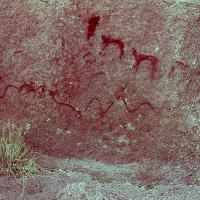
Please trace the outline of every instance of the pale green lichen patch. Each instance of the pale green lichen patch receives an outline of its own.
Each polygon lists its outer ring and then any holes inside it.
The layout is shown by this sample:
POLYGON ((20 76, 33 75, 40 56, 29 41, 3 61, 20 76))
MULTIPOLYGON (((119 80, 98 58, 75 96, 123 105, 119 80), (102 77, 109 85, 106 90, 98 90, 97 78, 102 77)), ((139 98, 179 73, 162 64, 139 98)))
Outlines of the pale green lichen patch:
POLYGON ((126 123, 128 124, 126 125, 128 129, 134 131, 135 129, 135 127, 129 122, 130 123, 126 123))
POLYGON ((130 140, 128 139, 126 135, 123 135, 119 137, 118 140, 119 143, 129 144, 130 140))

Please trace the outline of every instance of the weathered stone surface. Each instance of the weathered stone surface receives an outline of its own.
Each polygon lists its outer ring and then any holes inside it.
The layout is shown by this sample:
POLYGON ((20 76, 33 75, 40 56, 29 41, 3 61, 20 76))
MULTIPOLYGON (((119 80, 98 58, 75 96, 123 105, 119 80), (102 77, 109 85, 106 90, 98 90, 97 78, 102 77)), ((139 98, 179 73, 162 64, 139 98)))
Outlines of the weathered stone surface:
POLYGON ((11 119, 20 125, 30 123, 33 128, 26 137, 26 142, 35 149, 56 157, 92 158, 110 163, 128 163, 144 159, 151 159, 176 162, 185 159, 195 159, 199 157, 200 111, 199 99, 200 89, 200 44, 199 17, 200 5, 196 3, 179 3, 164 1, 113 1, 38 1, 1 1, 0 6, 0 77, 0 87, 1 91, 0 106, 1 111, 0 116, 3 120, 11 119), (94 16, 98 18, 98 22, 91 21, 94 16))

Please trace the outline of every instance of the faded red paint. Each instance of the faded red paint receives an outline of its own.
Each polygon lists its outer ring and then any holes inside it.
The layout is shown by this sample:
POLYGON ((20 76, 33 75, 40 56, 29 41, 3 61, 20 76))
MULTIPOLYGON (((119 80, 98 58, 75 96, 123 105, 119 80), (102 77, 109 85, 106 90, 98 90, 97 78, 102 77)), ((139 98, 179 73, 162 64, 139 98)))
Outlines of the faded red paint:
POLYGON ((151 50, 148 43, 152 40, 157 41, 156 33, 164 28, 165 20, 160 11, 164 8, 164 4, 157 10, 147 10, 143 19, 142 13, 145 8, 141 9, 137 7, 133 10, 126 4, 126 12, 136 17, 133 21, 127 17, 125 11, 120 14, 118 8, 111 5, 102 5, 103 9, 98 11, 98 16, 95 11, 97 7, 80 3, 74 1, 69 7, 65 6, 58 9, 58 5, 40 1, 28 4, 21 1, 16 11, 9 2, 2 3, 1 12, 4 17, 1 21, 0 27, 3 31, 0 47, 1 81, 5 83, 1 90, 0 100, 1 104, 1 118, 12 118, 23 123, 30 121, 34 128, 31 134, 27 136, 26 141, 33 147, 51 155, 57 156, 86 157, 98 159, 108 162, 128 163, 134 160, 147 159, 158 159, 166 161, 179 159, 182 154, 191 159, 195 157, 195 146, 185 146, 177 153, 182 141, 194 141, 187 128, 186 122, 189 110, 182 110, 182 106, 189 106, 199 94, 199 68, 193 68, 184 62, 173 60, 169 62, 165 60, 165 49, 168 43, 162 45, 157 52, 151 50), (60 128, 64 131, 72 132, 68 135, 55 136, 56 128, 60 128), (176 89, 177 98, 171 96, 176 89), (53 134, 43 138, 43 133, 53 134), (192 98, 188 98, 186 92, 192 94, 192 98), (138 20, 139 25, 132 25, 138 20), (119 20, 121 28, 115 20, 119 20), (36 135, 38 128, 41 133, 36 135), (140 15, 136 16, 138 8, 140 15), (104 8, 108 6, 108 11, 104 8), (191 88, 189 92, 186 88, 191 88), (145 19, 150 16, 149 20, 145 19))

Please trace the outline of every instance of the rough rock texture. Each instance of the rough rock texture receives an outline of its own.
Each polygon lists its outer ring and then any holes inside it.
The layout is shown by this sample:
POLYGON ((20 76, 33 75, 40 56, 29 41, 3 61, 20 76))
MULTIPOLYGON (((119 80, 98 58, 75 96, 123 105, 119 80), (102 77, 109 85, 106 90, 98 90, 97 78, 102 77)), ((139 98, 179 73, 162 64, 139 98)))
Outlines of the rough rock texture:
MULTIPOLYGON (((194 1, 134 1, 110 1, 53 0, 47 1, 32 0, 28 1, 0 0, 0 120, 10 119, 19 125, 31 124, 31 129, 24 141, 34 149, 56 158, 92 159, 110 164, 126 164, 143 160, 154 160, 159 162, 177 164, 181 162, 192 162, 198 160, 200 153, 199 145, 200 139, 200 10, 200 4, 194 1)), ((194 177, 195 183, 199 184, 200 178, 194 177)))
MULTIPOLYGON (((181 199, 188 200, 198 200, 200 195, 199 186, 193 185, 188 185, 185 181, 187 177, 180 179, 181 175, 183 177, 188 172, 177 166, 175 167, 168 165, 163 165, 159 162, 155 163, 136 163, 120 165, 108 165, 103 163, 90 160, 62 159, 62 160, 50 158, 44 162, 38 161, 41 165, 45 166, 45 165, 57 168, 59 168, 54 172, 46 174, 34 175, 26 180, 26 185, 22 199, 21 197, 23 189, 22 185, 23 181, 18 178, 18 181, 4 177, 0 177, 0 181, 1 185, 0 190, 0 198, 3 200, 16 200, 20 199, 27 200, 31 199, 36 200, 81 200, 79 199, 88 200, 154 200, 173 199, 177 200, 181 199), (143 172, 148 169, 150 165, 154 166, 154 172, 151 170, 151 176, 154 176, 154 181, 151 177, 151 184, 144 184, 145 180, 141 180, 138 176, 138 174, 143 172), (161 173, 156 175, 155 171, 159 169, 161 173)), ((148 182, 148 177, 145 181, 148 182)))

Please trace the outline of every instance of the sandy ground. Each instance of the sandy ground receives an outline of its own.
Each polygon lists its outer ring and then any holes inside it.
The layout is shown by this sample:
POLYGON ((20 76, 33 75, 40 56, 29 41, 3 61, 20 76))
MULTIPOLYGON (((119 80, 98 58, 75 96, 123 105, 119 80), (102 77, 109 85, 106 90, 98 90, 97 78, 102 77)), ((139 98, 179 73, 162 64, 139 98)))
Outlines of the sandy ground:
POLYGON ((100 200, 149 200, 158 199, 162 200, 166 199, 181 200, 196 200, 200 199, 200 186, 188 185, 181 177, 185 172, 179 167, 175 169, 168 165, 160 165, 160 169, 165 168, 168 177, 168 181, 160 180, 157 185, 155 182, 150 185, 141 181, 134 179, 134 174, 137 174, 138 170, 147 167, 148 164, 134 163, 123 165, 108 165, 90 160, 86 160, 82 161, 78 160, 71 160, 67 159, 63 160, 56 160, 52 158, 49 158, 45 160, 38 160, 38 164, 42 166, 48 166, 55 170, 52 173, 35 175, 27 179, 26 186, 23 197, 20 197, 23 188, 19 178, 18 181, 5 177, 0 178, 1 185, 0 188, 0 199, 3 200, 18 200, 16 199, 33 200, 77 200, 83 199, 100 200), (175 173, 169 173, 170 169, 175 173))
MULTIPOLYGON (((157 199, 164 200, 168 199, 179 200, 200 200, 200 162, 188 162, 177 164, 164 163, 151 159, 171 160, 171 156, 174 160, 181 159, 198 158, 199 152, 199 137, 190 136, 184 137, 187 123, 192 131, 197 132, 199 125, 197 109, 199 99, 197 95, 199 83, 196 74, 191 81, 186 69, 179 69, 181 63, 197 66, 200 51, 195 39, 199 36, 199 7, 195 4, 174 4, 173 0, 154 1, 163 5, 163 9, 158 6, 158 11, 154 12, 153 8, 143 16, 142 1, 138 3, 134 10, 124 1, 91 1, 90 7, 87 1, 79 3, 73 5, 72 13, 62 9, 65 1, 35 1, 27 1, 29 6, 24 6, 24 1, 2 1, 0 25, 2 30, 0 63, 5 69, 1 75, 1 117, 10 116, 14 119, 21 119, 20 124, 30 123, 34 125, 29 141, 32 145, 39 147, 56 156, 57 151, 71 157, 76 156, 80 159, 57 159, 49 157, 43 160, 36 160, 40 166, 51 168, 51 173, 34 175, 28 178, 24 188, 20 179, 12 179, 4 176, 0 176, 0 200, 81 200, 152 200, 157 199), (33 100, 32 96, 18 98, 16 94, 17 82, 24 85, 24 80, 32 82, 32 77, 37 86, 34 91, 38 92, 44 81, 49 88, 53 82, 52 72, 71 64, 75 57, 77 67, 73 67, 68 71, 78 71, 79 86, 69 95, 64 93, 63 102, 73 97, 73 108, 77 107, 85 114, 83 123, 73 110, 64 114, 65 110, 56 105, 57 101, 52 101, 52 95, 45 97, 50 89, 42 93, 46 99, 43 103, 40 99, 33 100), (138 55, 156 55, 160 60, 160 72, 164 77, 154 89, 148 81, 149 74, 144 69, 135 83, 129 69, 135 59, 131 51, 132 47, 137 47, 138 55), (82 70, 86 65, 82 63, 83 57, 89 51, 94 52, 94 60, 98 58, 102 48, 101 35, 112 34, 114 39, 118 34, 124 40, 126 49, 124 60, 116 61, 112 49, 106 49, 106 53, 97 63, 94 68, 82 70), (116 161, 114 157, 109 155, 117 154, 118 140, 110 139, 114 135, 123 133, 127 135, 137 133, 135 137, 128 138, 135 141, 134 148, 127 146, 130 153, 121 154, 125 164, 131 160, 129 164, 111 165, 89 159, 82 159, 82 151, 105 160, 116 161), (117 96, 122 94, 134 102, 142 102, 147 99, 157 106, 163 107, 162 115, 158 117, 148 107, 148 116, 145 108, 141 111, 143 118, 133 117, 131 113, 126 119, 127 112, 123 106, 119 109, 117 96), (113 98, 117 103, 104 120, 98 122, 98 114, 91 105, 91 112, 85 113, 86 104, 93 98, 93 94, 98 94, 108 102, 113 98), (84 39, 87 27, 88 14, 99 11, 91 8, 99 8, 102 21, 93 41, 95 49, 89 47, 84 39), (191 115, 179 106, 180 98, 184 105, 190 102, 194 108, 191 115), (58 128, 62 131, 67 127, 67 134, 72 133, 68 141, 59 135, 54 134, 58 128), (8 91, 4 99, 5 84, 14 84, 13 91, 8 91), (99 74, 111 74, 106 78, 99 78, 94 85, 93 78, 99 74), (172 65, 178 61, 179 65, 175 71, 174 77, 167 78, 173 71, 172 65), (132 162, 137 157, 139 161, 143 154, 148 161, 138 162, 132 162), (42 123, 51 120, 55 123, 55 130, 48 124, 42 123), (106 145, 111 149, 109 154, 102 148, 106 145), (97 120, 90 122, 91 113, 97 120), (67 48, 69 48, 69 58, 65 58, 67 48), (128 83, 128 89, 120 86, 128 83), (114 15, 108 20, 110 11, 114 15), (184 90, 187 84, 185 80, 190 82, 189 86, 184 90), (104 65, 114 67, 108 70, 104 65), (151 24, 147 19, 148 17, 152 17, 151 24), (63 41, 66 41, 65 48, 63 51, 63 41), (115 70, 115 66, 119 66, 119 71, 115 70), (79 137, 88 132, 90 133, 83 137, 79 137), (100 137, 98 133, 106 133, 100 137), (51 65, 53 70, 48 70, 51 65), (98 139, 105 142, 99 143, 98 139), (23 197, 20 196, 24 189, 23 197)), ((66 84, 70 88, 73 80, 60 79, 63 83, 57 88, 62 91, 62 85, 66 84)), ((125 136, 124 143, 125 148, 127 143, 125 136)), ((59 71, 55 78, 60 76, 59 71)))

